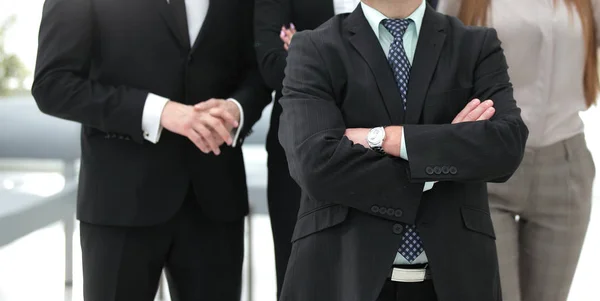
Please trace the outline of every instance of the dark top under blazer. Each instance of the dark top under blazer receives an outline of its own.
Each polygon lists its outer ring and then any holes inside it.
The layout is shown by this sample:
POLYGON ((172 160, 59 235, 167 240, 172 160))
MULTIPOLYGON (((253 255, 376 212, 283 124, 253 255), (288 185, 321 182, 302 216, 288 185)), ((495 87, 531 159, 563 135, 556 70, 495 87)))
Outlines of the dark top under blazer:
POLYGON ((303 190, 299 216, 293 239, 294 244, 281 297, 281 301, 371 301, 376 299, 388 275, 401 240, 404 224, 417 224, 430 264, 437 296, 440 301, 500 301, 501 297, 494 232, 488 208, 486 182, 500 182, 508 180, 521 162, 528 133, 515 102, 501 45, 494 29, 466 27, 456 19, 437 13, 429 6, 425 14, 412 68, 408 90, 406 114, 389 64, 373 31, 360 8, 351 14, 337 16, 316 30, 296 34, 289 53, 283 90, 280 140, 287 154, 291 173, 303 190), (344 135, 345 128, 369 128, 389 125, 404 125, 409 161, 382 155, 351 142, 344 135), (466 104, 475 97, 495 100, 496 113, 492 120, 451 125, 451 121, 466 104), (422 192, 425 181, 439 181, 431 191, 422 192))
POLYGON ((189 105, 212 98, 236 98, 243 107, 245 119, 242 138, 259 118, 263 108, 270 100, 270 94, 264 85, 256 67, 252 29, 254 1, 250 0, 211 0, 209 10, 196 43, 190 47, 166 0, 46 0, 44 7, 40 32, 37 64, 32 92, 41 110, 48 114, 82 123, 82 156, 78 206, 78 217, 85 222, 110 225, 150 225, 164 222, 179 209, 191 183, 205 213, 217 220, 237 220, 248 211, 244 166, 241 149, 224 147, 220 156, 204 155, 186 138, 164 130, 159 143, 153 144, 144 140, 141 127, 143 109, 148 91, 189 105))

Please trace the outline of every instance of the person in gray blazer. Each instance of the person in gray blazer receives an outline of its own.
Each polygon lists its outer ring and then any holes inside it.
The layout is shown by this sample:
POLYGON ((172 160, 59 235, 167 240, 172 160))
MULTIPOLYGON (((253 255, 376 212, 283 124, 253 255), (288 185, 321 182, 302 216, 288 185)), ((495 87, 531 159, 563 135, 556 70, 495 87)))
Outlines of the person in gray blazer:
POLYGON ((515 98, 522 109, 522 116, 530 131, 524 161, 513 177, 505 184, 488 184, 488 190, 492 216, 498 239, 497 243, 504 300, 509 301, 563 301, 567 299, 582 247, 590 218, 592 187, 595 174, 595 167, 584 136, 584 125, 578 113, 595 104, 599 87, 597 61, 600 21, 600 0, 557 1, 541 0, 439 0, 440 12, 458 16, 465 24, 490 26, 496 29, 505 51, 509 67, 509 74, 514 86, 515 98))

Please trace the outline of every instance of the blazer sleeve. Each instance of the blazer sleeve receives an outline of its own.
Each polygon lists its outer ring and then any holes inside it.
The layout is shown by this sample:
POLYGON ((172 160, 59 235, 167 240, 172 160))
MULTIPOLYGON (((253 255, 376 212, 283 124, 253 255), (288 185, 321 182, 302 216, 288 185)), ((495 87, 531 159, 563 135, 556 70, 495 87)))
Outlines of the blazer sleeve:
POLYGON ((41 111, 50 115, 84 124, 106 132, 114 132, 128 135, 136 142, 143 143, 142 122, 143 107, 149 92, 125 86, 106 85, 89 79, 94 33, 90 0, 47 0, 44 5, 39 35, 38 53, 32 93, 41 111))
POLYGON ((290 0, 255 0, 255 13, 254 22, 256 55, 260 71, 268 86, 272 89, 278 91, 282 89, 282 83, 284 76, 284 70, 288 53, 283 47, 283 43, 280 39, 280 32, 283 25, 288 26, 291 21, 290 0))
POLYGON ((474 96, 480 99, 493 99, 496 112, 491 120, 456 124, 426 125, 404 125, 404 131, 407 150, 410 155, 410 170, 412 181, 416 182, 435 181, 479 182, 502 182, 508 180, 521 163, 528 134, 528 130, 521 118, 519 109, 513 96, 513 89, 508 77, 506 60, 494 29, 483 29, 485 34, 474 72, 474 96), (452 171, 446 174, 434 172, 445 167, 452 171))
POLYGON ((240 2, 242 7, 238 10, 242 15, 240 17, 240 24, 242 43, 239 54, 243 63, 240 68, 244 73, 243 78, 238 88, 231 97, 237 100, 243 108, 244 120, 243 127, 239 136, 241 140, 251 133, 252 126, 260 119, 263 109, 272 101, 271 90, 266 85, 259 72, 256 60, 255 51, 253 46, 254 40, 253 30, 252 29, 254 0, 241 0, 240 2))
POLYGON ((287 155, 291 175, 309 197, 320 202, 335 203, 355 208, 370 214, 407 223, 413 223, 423 191, 424 184, 410 184, 407 172, 407 162, 378 154, 359 145, 355 145, 344 135, 346 128, 343 116, 335 101, 335 95, 330 78, 335 75, 330 74, 327 61, 322 58, 318 47, 311 39, 312 32, 300 32, 294 38, 294 42, 290 48, 283 86, 283 96, 280 102, 283 109, 278 137, 287 155), (402 210, 403 214, 398 216, 379 213, 377 206, 402 210))

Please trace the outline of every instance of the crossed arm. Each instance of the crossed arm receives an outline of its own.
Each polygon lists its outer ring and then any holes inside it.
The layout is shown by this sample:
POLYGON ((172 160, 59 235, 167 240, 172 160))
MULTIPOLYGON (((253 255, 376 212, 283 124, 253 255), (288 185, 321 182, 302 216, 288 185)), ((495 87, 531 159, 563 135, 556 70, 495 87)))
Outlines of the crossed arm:
POLYGON ((520 163, 528 132, 520 117, 520 112, 512 96, 512 89, 508 79, 506 63, 495 32, 489 30, 475 72, 475 94, 483 99, 493 99, 495 114, 491 120, 437 125, 404 125, 405 138, 411 158, 409 162, 390 156, 383 156, 351 141, 346 134, 347 129, 342 114, 335 101, 327 66, 309 33, 297 33, 289 53, 281 104, 283 108, 279 136, 287 155, 291 174, 305 192, 312 198, 322 202, 339 203, 372 214, 371 207, 374 199, 380 206, 403 209, 404 215, 393 219, 407 223, 414 222, 425 181, 484 181, 502 180, 510 176, 520 163), (425 168, 437 164, 452 164, 462 171, 450 178, 427 174, 425 168))

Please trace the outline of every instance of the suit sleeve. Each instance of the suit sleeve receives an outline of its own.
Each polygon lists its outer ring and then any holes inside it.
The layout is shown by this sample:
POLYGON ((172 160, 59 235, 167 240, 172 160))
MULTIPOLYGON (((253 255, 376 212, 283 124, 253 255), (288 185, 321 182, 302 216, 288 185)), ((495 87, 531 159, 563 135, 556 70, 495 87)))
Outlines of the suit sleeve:
POLYGON ((296 33, 292 47, 290 48, 283 87, 283 96, 280 102, 283 109, 279 133, 280 141, 286 152, 291 175, 308 196, 320 202, 336 203, 355 208, 370 214, 407 223, 413 223, 422 194, 424 185, 409 183, 407 171, 408 165, 406 161, 380 155, 359 145, 355 145, 344 135, 346 128, 343 116, 335 101, 335 94, 331 85, 331 77, 326 61, 320 55, 318 48, 312 41, 308 32, 296 33), (390 212, 379 213, 377 207, 394 208, 390 212), (399 209, 404 213, 396 217, 393 212, 399 209))
POLYGON ((513 96, 513 91, 507 71, 507 64, 495 30, 486 28, 486 33, 474 72, 474 95, 481 99, 493 99, 496 112, 491 120, 454 124, 430 125, 404 125, 407 150, 410 155, 410 173, 413 182, 438 181, 479 182, 502 182, 508 180, 520 164, 523 157, 528 131, 520 116, 520 111, 513 96), (445 169, 452 171, 447 173, 438 172, 445 169))
POLYGON ((283 47, 283 43, 280 38, 280 30, 283 25, 289 26, 291 21, 289 0, 255 0, 255 16, 254 20, 255 32, 255 46, 258 64, 262 75, 269 87, 274 90, 281 90, 284 76, 284 70, 286 66, 287 51, 283 47))
POLYGON ((107 132, 121 133, 129 136, 138 143, 144 142, 142 131, 142 114, 148 91, 125 86, 117 86, 100 83, 89 78, 92 51, 94 46, 94 35, 93 20, 90 0, 47 0, 44 5, 40 29, 37 62, 32 93, 41 111, 47 114, 73 121, 107 132))
POLYGON ((243 108, 244 120, 243 128, 241 129, 238 140, 243 140, 251 131, 252 126, 260 119, 263 110, 271 101, 271 91, 265 84, 261 76, 257 66, 255 52, 253 45, 254 41, 254 37, 252 28, 253 16, 254 0, 240 0, 240 25, 238 28, 242 31, 238 34, 242 40, 242 44, 240 48, 239 46, 242 65, 239 67, 244 73, 243 79, 237 90, 231 97, 237 101, 243 108))

